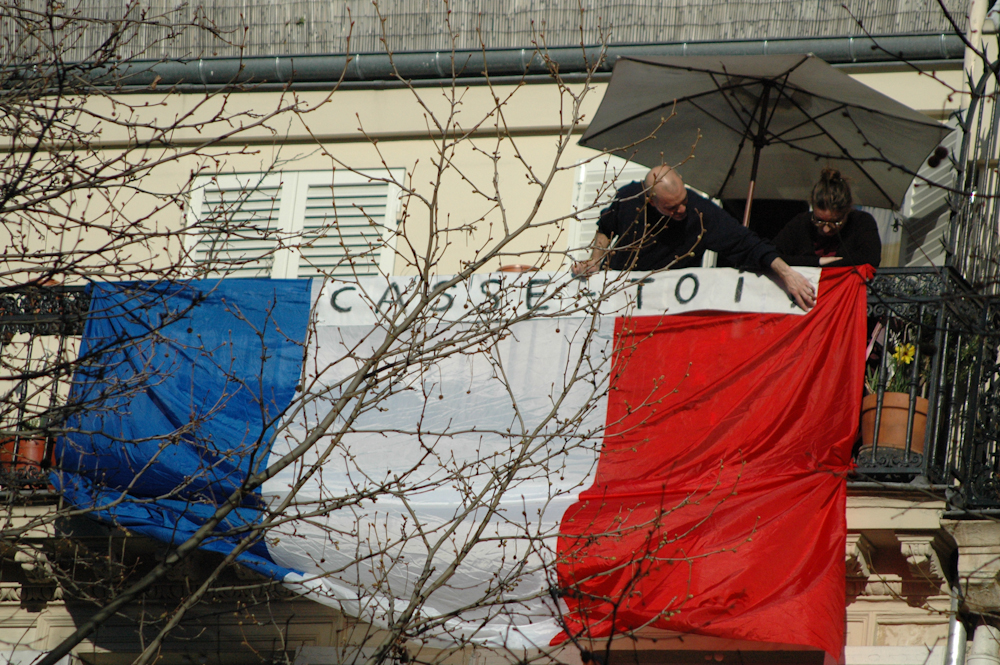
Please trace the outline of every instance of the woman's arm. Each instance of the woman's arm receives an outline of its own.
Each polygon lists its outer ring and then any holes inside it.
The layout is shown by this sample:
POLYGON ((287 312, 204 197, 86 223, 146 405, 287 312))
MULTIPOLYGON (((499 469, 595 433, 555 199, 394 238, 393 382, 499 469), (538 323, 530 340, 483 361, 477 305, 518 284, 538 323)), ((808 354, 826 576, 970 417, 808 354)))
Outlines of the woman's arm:
POLYGON ((774 239, 774 243, 782 259, 791 266, 806 266, 817 267, 825 264, 814 254, 811 240, 809 234, 809 212, 795 216, 789 221, 774 239))

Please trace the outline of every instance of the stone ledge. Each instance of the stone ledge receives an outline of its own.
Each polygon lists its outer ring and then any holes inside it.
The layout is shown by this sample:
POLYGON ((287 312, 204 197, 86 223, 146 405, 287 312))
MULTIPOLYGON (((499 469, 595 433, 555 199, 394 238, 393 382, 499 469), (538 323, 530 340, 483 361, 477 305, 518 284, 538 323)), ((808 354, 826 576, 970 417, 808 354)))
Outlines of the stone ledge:
POLYGON ((946 508, 944 500, 932 500, 927 497, 908 499, 861 495, 863 496, 847 496, 847 522, 849 530, 856 531, 879 529, 922 531, 934 531, 940 529, 942 516, 946 508))
POLYGON ((846 665, 944 665, 946 653, 946 645, 941 645, 930 648, 919 646, 900 647, 896 646, 845 646, 845 655, 846 665))

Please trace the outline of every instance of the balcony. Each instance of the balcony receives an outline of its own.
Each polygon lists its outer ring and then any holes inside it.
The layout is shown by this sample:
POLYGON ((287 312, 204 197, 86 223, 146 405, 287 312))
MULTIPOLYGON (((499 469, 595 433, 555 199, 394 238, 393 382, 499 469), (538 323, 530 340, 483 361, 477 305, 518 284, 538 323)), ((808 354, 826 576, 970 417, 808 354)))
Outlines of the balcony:
POLYGON ((89 297, 85 287, 28 286, 0 291, 0 389, 3 397, 0 403, 0 484, 9 496, 40 498, 47 494, 46 469, 52 464, 53 440, 58 431, 58 424, 65 416, 63 405, 77 357, 77 346, 89 308, 89 297))
POLYGON ((998 408, 996 390, 998 375, 996 333, 1000 327, 997 297, 979 295, 950 268, 898 268, 880 270, 868 288, 869 346, 865 411, 862 418, 864 439, 856 448, 856 472, 851 484, 854 488, 916 486, 947 495, 952 510, 988 511, 1000 507, 997 446, 998 408))

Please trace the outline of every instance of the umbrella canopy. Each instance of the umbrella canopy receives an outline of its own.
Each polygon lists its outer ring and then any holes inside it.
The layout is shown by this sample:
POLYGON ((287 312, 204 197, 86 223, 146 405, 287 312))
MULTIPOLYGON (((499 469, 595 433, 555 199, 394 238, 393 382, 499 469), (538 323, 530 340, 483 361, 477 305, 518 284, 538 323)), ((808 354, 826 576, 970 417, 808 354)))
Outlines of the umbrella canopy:
POLYGON ((823 166, 834 166, 850 179, 857 202, 878 207, 898 207, 920 164, 951 129, 851 78, 813 55, 765 56, 619 58, 602 103, 580 142, 584 146, 614 153, 644 165, 677 164, 692 154, 693 158, 679 168, 686 183, 719 198, 807 199, 823 166))

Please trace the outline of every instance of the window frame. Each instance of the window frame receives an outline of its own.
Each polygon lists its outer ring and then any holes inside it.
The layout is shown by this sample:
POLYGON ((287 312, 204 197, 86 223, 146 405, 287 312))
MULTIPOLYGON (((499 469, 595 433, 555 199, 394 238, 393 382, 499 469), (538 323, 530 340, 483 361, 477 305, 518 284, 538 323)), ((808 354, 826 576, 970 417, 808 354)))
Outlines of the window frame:
MULTIPOLYGON (((384 275, 393 275, 396 255, 395 251, 401 204, 401 189, 398 184, 405 175, 405 169, 384 170, 299 170, 260 172, 239 172, 202 175, 195 179, 188 196, 186 219, 187 225, 185 248, 189 256, 197 260, 199 244, 206 235, 199 230, 206 191, 212 188, 225 192, 248 192, 276 186, 278 192, 270 219, 274 220, 275 244, 281 239, 291 240, 302 237, 305 225, 309 188, 313 186, 332 186, 335 195, 338 186, 366 185, 376 181, 385 185, 385 211, 380 221, 381 247, 375 268, 384 275)), ((299 276, 302 263, 302 249, 294 242, 273 251, 268 277, 272 279, 306 279, 322 275, 299 276)), ((226 277, 247 278, 242 274, 222 274, 226 277)))

